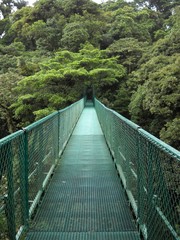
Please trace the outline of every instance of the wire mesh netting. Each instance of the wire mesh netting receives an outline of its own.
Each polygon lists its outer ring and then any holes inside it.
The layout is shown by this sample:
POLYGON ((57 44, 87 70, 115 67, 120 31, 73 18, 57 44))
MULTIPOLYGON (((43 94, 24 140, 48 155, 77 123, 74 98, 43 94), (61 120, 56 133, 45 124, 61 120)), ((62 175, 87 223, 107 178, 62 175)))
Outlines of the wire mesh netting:
POLYGON ((14 134, 10 135, 11 136, 5 138, 0 141, 0 239, 7 239, 7 235, 14 240, 14 236, 19 229, 25 224, 27 216, 25 211, 25 203, 24 199, 26 194, 25 193, 25 185, 24 176, 25 168, 23 159, 25 155, 24 148, 25 144, 23 131, 19 131, 14 134))
POLYGON ((65 109, 52 114, 5 138, 0 140, 0 239, 6 239, 17 240, 28 227, 29 218, 32 216, 37 205, 57 162, 59 155, 63 150, 64 146, 72 132, 75 125, 84 107, 84 101, 83 99, 65 109))
POLYGON ((147 233, 148 239, 152 240, 157 239, 179 239, 180 233, 180 201, 179 203, 180 195, 180 156, 178 152, 170 147, 162 143, 154 137, 145 131, 141 129, 139 131, 139 169, 140 167, 139 176, 139 213, 140 225, 147 225, 147 233))
POLYGON ((141 230, 145 239, 152 240, 168 240, 179 239, 180 233, 180 160, 180 152, 164 143, 139 127, 139 126, 113 111, 107 108, 98 101, 96 99, 95 104, 97 113, 108 144, 112 152, 124 186, 134 211, 141 230))
POLYGON ((27 142, 28 174, 28 190, 29 188, 28 194, 30 210, 30 214, 32 214, 35 208, 36 202, 37 197, 37 202, 43 190, 44 186, 44 181, 48 175, 51 169, 55 164, 58 157, 58 112, 56 112, 41 121, 34 123, 26 128, 25 129, 25 133, 27 142))
POLYGON ((77 122, 80 115, 84 107, 84 99, 83 99, 64 109, 59 111, 59 155, 61 154, 66 144, 68 139, 71 134, 76 122, 77 122))

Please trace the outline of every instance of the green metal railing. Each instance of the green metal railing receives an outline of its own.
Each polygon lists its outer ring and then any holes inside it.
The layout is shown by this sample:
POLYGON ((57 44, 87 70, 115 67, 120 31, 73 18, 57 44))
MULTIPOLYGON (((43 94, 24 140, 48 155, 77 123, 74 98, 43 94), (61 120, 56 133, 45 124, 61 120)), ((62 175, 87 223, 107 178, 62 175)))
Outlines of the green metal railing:
POLYGON ((180 173, 180 152, 166 144, 150 134, 132 122, 112 110, 107 108, 97 100, 95 100, 95 105, 99 120, 107 142, 112 153, 124 187, 134 212, 136 216, 137 222, 144 239, 153 240, 167 240, 180 239, 180 173))
POLYGON ((15 240, 19 239, 28 228, 29 221, 33 215, 36 208, 46 187, 49 180, 52 175, 58 159, 62 152, 82 111, 84 107, 84 99, 83 99, 64 109, 54 113, 42 119, 15 133, 0 140, 0 239, 8 239, 15 240))

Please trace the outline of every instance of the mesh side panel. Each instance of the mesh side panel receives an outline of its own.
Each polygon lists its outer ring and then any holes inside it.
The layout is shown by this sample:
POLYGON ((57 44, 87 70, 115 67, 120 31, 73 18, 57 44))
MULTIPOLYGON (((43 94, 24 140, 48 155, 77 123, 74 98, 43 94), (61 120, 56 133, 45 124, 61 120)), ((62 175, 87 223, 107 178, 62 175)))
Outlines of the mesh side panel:
POLYGON ((179 209, 180 205, 179 201, 180 197, 180 169, 179 167, 180 163, 177 157, 172 155, 155 142, 148 138, 144 132, 141 132, 140 139, 140 151, 139 156, 141 160, 140 163, 140 170, 141 168, 139 179, 140 179, 139 190, 139 203, 141 207, 139 213, 141 224, 147 225, 147 233, 150 240, 167 239, 178 239, 178 234, 180 234, 180 213, 179 209))
POLYGON ((137 201, 137 167, 138 141, 138 137, 137 130, 128 125, 121 119, 120 120, 118 116, 112 114, 112 120, 114 125, 113 128, 112 136, 113 136, 112 142, 112 146, 111 146, 114 151, 114 156, 116 160, 117 165, 123 169, 123 171, 126 181, 126 189, 130 191, 131 191, 135 201, 137 201))
POLYGON ((61 111, 59 111, 59 149, 59 154, 61 154, 63 150, 65 145, 66 145, 67 141, 71 134, 76 123, 79 118, 84 107, 84 101, 83 99, 81 100, 69 107, 61 111))
POLYGON ((23 131, 20 131, 15 134, 11 134, 9 138, 5 138, 0 141, 0 239, 7 239, 12 238, 17 232, 22 225, 26 224, 26 218, 27 214, 25 212, 25 185, 24 170, 25 172, 24 163, 24 138, 23 131))
POLYGON ((47 175, 52 165, 55 164, 55 160, 57 159, 58 138, 58 134, 57 130, 58 126, 58 114, 38 126, 36 126, 28 131, 27 129, 28 143, 28 163, 29 169, 28 167, 29 183, 29 199, 30 207, 33 202, 39 190, 41 190, 43 182, 47 175))
POLYGON ((180 196, 180 153, 176 150, 161 141, 145 131, 138 126, 122 116, 107 108, 96 100, 96 108, 99 119, 107 141, 113 154, 120 172, 124 185, 128 193, 131 192, 130 198, 134 202, 137 218, 145 238, 149 240, 179 239, 180 233, 180 206, 179 202, 180 196))

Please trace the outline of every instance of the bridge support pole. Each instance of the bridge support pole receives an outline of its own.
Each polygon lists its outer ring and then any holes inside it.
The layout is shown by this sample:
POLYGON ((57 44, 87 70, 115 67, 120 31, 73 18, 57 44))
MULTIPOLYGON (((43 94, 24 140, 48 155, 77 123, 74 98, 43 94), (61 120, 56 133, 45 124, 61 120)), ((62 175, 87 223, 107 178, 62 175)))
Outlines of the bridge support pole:
POLYGON ((6 197, 5 198, 5 210, 7 219, 7 223, 9 239, 12 240, 16 240, 16 232, 15 215, 15 210, 14 193, 13 168, 13 157, 12 148, 12 144, 10 141, 9 150, 7 156, 7 165, 8 163, 7 170, 7 179, 8 193, 6 197))
POLYGON ((21 149, 19 149, 19 159, 21 167, 20 178, 20 187, 21 193, 20 191, 22 203, 21 209, 22 213, 22 219, 25 230, 27 230, 29 226, 29 209, 28 192, 28 134, 25 129, 24 132, 24 141, 23 154, 21 154, 21 149))

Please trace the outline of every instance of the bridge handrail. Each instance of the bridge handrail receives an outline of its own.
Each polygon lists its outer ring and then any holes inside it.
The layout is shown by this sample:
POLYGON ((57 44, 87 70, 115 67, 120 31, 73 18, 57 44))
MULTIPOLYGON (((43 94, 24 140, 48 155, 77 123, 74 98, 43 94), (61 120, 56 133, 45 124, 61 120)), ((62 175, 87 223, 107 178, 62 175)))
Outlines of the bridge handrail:
POLYGON ((64 109, 57 111, 42 119, 0 140, 0 238, 14 240, 19 239, 28 228, 29 220, 33 215, 37 205, 40 200, 42 195, 46 188, 47 184, 53 173, 54 169, 61 154, 84 107, 84 99, 82 99, 77 102, 64 109))
POLYGON ((120 175, 124 187, 136 217, 136 219, 144 238, 150 240, 179 239, 180 231, 179 213, 180 209, 179 202, 180 192, 179 188, 180 184, 180 152, 152 135, 137 125, 121 115, 108 108, 95 98, 95 108, 107 142, 114 158, 115 163, 120 175))

